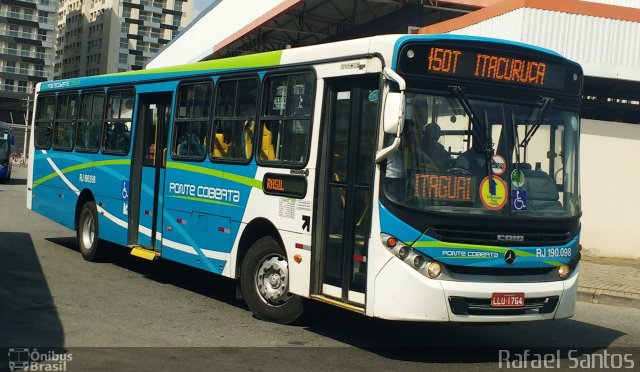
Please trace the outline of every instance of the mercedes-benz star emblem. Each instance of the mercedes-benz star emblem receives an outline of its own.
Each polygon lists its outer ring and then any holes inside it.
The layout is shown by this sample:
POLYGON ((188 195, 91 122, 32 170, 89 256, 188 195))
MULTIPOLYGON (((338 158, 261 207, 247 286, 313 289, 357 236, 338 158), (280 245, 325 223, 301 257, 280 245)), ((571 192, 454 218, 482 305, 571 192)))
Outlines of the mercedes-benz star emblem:
POLYGON ((512 264, 514 263, 516 259, 516 255, 514 251, 512 250, 508 250, 505 254, 504 259, 507 264, 512 264))

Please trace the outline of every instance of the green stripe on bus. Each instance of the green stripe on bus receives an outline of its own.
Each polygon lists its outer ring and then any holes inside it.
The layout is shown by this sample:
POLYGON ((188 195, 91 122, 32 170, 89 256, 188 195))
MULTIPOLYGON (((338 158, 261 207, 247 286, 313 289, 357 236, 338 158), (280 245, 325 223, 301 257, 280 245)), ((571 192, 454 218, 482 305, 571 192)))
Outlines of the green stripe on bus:
POLYGON ((179 163, 175 162, 167 163, 167 168, 177 169, 192 172, 224 179, 256 188, 262 188, 262 181, 252 178, 234 174, 226 173, 226 174, 222 171, 207 168, 190 164, 179 163))
MULTIPOLYGON (((119 159, 117 160, 108 160, 93 162, 79 164, 62 169, 59 171, 63 174, 74 171, 88 168, 101 166, 120 165, 130 165, 130 159, 119 159)), ((55 171, 33 182, 33 188, 45 182, 58 176, 58 175, 55 171)))
POLYGON ((504 253, 509 250, 513 250, 517 254, 524 257, 531 257, 536 255, 530 252, 525 251, 511 248, 501 247, 487 246, 467 244, 453 243, 444 242, 436 241, 419 241, 412 246, 415 248, 457 248, 470 249, 495 252, 504 253))
POLYGON ((559 267, 566 264, 560 262, 554 261, 542 261, 547 264, 555 267, 559 267))
MULTIPOLYGON (((167 163, 167 168, 179 169, 224 179, 256 188, 262 188, 262 182, 249 177, 242 176, 234 174, 225 173, 221 171, 193 165, 174 162, 167 163)), ((66 174, 66 173, 82 169, 101 166, 120 165, 130 165, 130 159, 120 159, 118 160, 108 160, 93 162, 79 164, 62 169, 61 168, 61 173, 66 174)), ((58 176, 56 172, 53 172, 33 182, 33 188, 45 182, 58 176)))
POLYGON ((234 205, 236 204, 229 203, 213 200, 195 197, 183 196, 173 196, 172 194, 171 198, 174 198, 188 200, 192 201, 208 203, 224 205, 224 206, 241 207, 238 205, 234 205))
POLYGON ((175 66, 171 66, 145 70, 130 71, 116 74, 102 75, 105 76, 115 76, 157 74, 164 73, 187 72, 192 72, 210 70, 215 70, 239 68, 264 67, 280 65, 282 50, 251 55, 234 57, 222 59, 175 66))

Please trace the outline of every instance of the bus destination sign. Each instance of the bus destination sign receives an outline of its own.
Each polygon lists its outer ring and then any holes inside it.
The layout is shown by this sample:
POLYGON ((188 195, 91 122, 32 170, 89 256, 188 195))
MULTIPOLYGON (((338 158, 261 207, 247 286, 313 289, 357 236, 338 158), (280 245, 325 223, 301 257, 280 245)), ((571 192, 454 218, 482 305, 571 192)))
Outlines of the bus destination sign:
POLYGON ((263 179, 263 190, 265 194, 272 195, 276 195, 303 199, 306 195, 307 187, 307 182, 305 176, 279 174, 273 173, 266 173, 263 179))
POLYGON ((510 82, 516 82, 533 85, 544 85, 547 65, 541 61, 536 61, 518 58, 511 58, 504 56, 479 53, 464 53, 460 50, 446 48, 432 47, 430 50, 428 60, 428 72, 456 75, 460 74, 464 77, 469 77, 480 78, 510 82), (460 69, 457 67, 460 62, 460 69))
POLYGON ((535 52, 525 53, 515 53, 512 49, 504 50, 456 45, 423 44, 411 43, 402 48, 399 63, 399 71, 405 75, 418 76, 437 76, 459 80, 471 80, 532 87, 544 89, 579 93, 581 85, 579 68, 569 63, 564 63, 560 60, 537 57, 535 52))

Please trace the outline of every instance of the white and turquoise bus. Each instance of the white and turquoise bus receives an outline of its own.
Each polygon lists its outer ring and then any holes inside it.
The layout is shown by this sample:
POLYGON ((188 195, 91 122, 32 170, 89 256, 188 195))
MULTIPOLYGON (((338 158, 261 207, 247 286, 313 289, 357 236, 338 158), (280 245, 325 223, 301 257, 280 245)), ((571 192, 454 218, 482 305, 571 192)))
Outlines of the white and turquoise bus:
POLYGON ((580 66, 549 50, 493 39, 438 35, 388 35, 163 68, 41 83, 38 87, 31 144, 27 207, 77 232, 79 249, 86 260, 97 260, 108 248, 99 239, 129 247, 132 254, 143 258, 171 260, 238 280, 248 307, 261 319, 286 323, 300 316, 305 298, 318 300, 374 317, 416 321, 507 322, 571 317, 574 313, 579 265, 580 198, 578 176, 580 102, 583 76, 580 66))

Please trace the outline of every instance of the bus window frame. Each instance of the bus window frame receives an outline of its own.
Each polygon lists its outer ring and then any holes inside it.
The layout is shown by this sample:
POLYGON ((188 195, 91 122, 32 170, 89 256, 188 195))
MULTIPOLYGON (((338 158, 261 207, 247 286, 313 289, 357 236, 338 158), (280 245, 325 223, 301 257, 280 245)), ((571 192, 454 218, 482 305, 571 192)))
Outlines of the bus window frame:
POLYGON ((198 162, 204 162, 209 152, 210 144, 205 145, 203 156, 197 157, 199 156, 181 155, 177 154, 178 139, 177 136, 178 127, 177 123, 180 122, 206 121, 207 132, 205 139, 209 139, 211 131, 211 119, 212 121, 214 107, 212 103, 214 99, 216 85, 211 76, 204 78, 184 80, 179 83, 176 89, 175 106, 173 110, 173 120, 171 132, 171 141, 169 142, 170 152, 170 158, 177 161, 198 162), (207 120, 192 120, 195 118, 179 118, 178 115, 180 95, 180 89, 184 86, 203 84, 204 83, 209 83, 211 88, 211 94, 208 100, 209 110, 207 120))
MULTIPOLYGON (((210 126, 208 155, 211 162, 216 163, 245 165, 250 164, 255 157, 256 151, 257 132, 256 127, 259 122, 258 120, 261 101, 262 84, 263 80, 258 73, 237 73, 227 75, 219 76, 215 83, 215 93, 213 103, 212 114, 210 118, 210 126), (251 150, 252 152, 250 157, 246 158, 214 157, 213 154, 214 137, 217 127, 216 122, 219 120, 224 121, 245 122, 249 120, 254 120, 254 126, 253 141, 251 150), (242 80, 253 80, 257 82, 256 89, 256 96, 255 111, 253 117, 247 116, 241 117, 237 116, 223 117, 219 115, 219 100, 220 84, 231 81, 238 82, 242 80)), ((236 101, 237 99, 237 89, 236 91, 236 101)))
MULTIPOLYGON (((80 101, 78 117, 76 121, 76 125, 75 144, 74 150, 79 153, 84 153, 95 154, 100 152, 101 150, 104 138, 104 121, 106 106, 107 99, 107 95, 104 89, 99 89, 95 90, 88 90, 80 92, 80 101), (78 140, 77 141, 78 132, 80 125, 81 121, 93 121, 93 119, 82 119, 82 108, 84 103, 84 99, 86 95, 91 95, 100 94, 100 92, 103 96, 103 100, 102 113, 100 118, 95 120, 100 120, 100 133, 99 146, 94 150, 81 148, 80 150, 77 146, 78 140)), ((92 106, 93 108, 93 101, 92 106)))
POLYGON ((38 150, 47 150, 51 149, 52 144, 53 140, 53 127, 56 114, 57 100, 57 95, 54 91, 53 93, 38 94, 36 101, 36 108, 35 113, 33 118, 34 128, 34 148, 38 150), (39 119, 37 114, 41 108, 37 101, 45 100, 49 97, 54 97, 54 108, 53 117, 48 117, 44 119, 39 119), (36 144, 35 137, 35 132, 37 127, 39 123, 47 123, 47 128, 50 132, 49 137, 50 135, 48 146, 44 146, 36 144))
MULTIPOLYGON (((79 110, 80 106, 80 92, 76 90, 68 91, 59 92, 56 96, 56 103, 55 107, 53 124, 52 129, 51 148, 56 151, 70 152, 74 150, 75 146, 76 135, 78 115, 79 110), (72 96, 76 96, 76 112, 73 118, 58 119, 58 104, 60 101, 60 97, 70 97, 72 96), (58 146, 55 141, 57 128, 60 123, 71 123, 73 133, 71 145, 70 147, 64 146, 58 146)), ((66 108, 68 114, 69 107, 66 108)))
MULTIPOLYGON (((262 122, 266 120, 277 120, 275 116, 269 116, 264 113, 268 94, 266 81, 270 78, 280 76, 285 76, 309 73, 312 75, 313 87, 313 91, 310 98, 311 104, 308 118, 309 122, 309 144, 306 149, 305 160, 303 163, 291 163, 278 160, 262 160, 254 150, 257 165, 264 167, 290 169, 305 169, 309 163, 313 139, 314 122, 317 96, 318 79, 315 67, 311 66, 303 66, 305 67, 275 69, 265 73, 261 80, 258 113, 258 119, 256 123, 259 127, 255 130, 256 134, 256 139, 254 142, 256 149, 261 148, 262 144, 263 129, 262 122)), ((294 120, 295 116, 291 116, 288 120, 294 120)), ((280 117, 285 119, 286 116, 280 117)))
MULTIPOLYGON (((102 154, 116 156, 128 156, 131 151, 132 144, 134 141, 134 121, 136 117, 138 100, 137 96, 136 85, 129 85, 127 86, 107 87, 105 94, 105 102, 103 111, 101 143, 100 150, 102 154), (107 122, 116 122, 121 121, 127 122, 128 120, 131 124, 129 130, 130 136, 129 141, 129 145, 126 152, 105 149, 106 140, 107 122), (123 121, 121 117, 115 118, 107 116, 107 110, 110 94, 116 92, 123 92, 126 91, 131 91, 133 98, 133 104, 131 118, 123 121)), ((121 103, 119 115, 122 113, 122 105, 121 103)))

